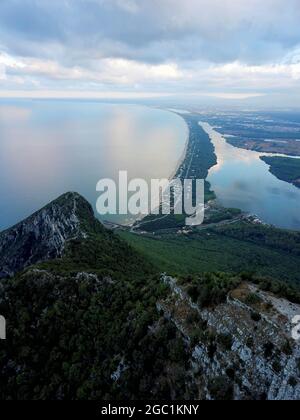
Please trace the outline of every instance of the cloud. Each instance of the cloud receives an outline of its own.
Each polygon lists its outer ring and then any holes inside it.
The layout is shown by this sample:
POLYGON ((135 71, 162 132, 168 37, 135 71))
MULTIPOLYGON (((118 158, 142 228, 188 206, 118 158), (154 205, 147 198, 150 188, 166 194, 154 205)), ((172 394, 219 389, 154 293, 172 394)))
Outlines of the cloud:
POLYGON ((83 90, 115 91, 122 90, 174 93, 221 92, 225 94, 263 94, 285 89, 294 89, 299 81, 300 43, 300 0, 186 0, 71 0, 0 0, 0 89, 13 89, 14 85, 24 85, 24 89, 83 90))
POLYGON ((98 45, 108 44, 105 52, 109 57, 111 53, 116 54, 117 46, 122 45, 122 52, 129 58, 144 58, 161 61, 159 46, 163 46, 165 59, 172 59, 176 56, 187 56, 191 59, 201 53, 203 58, 208 58, 214 61, 237 59, 254 60, 257 56, 257 50, 264 50, 260 58, 274 56, 281 53, 282 49, 296 45, 299 41, 299 28, 300 8, 298 0, 247 0, 189 0, 185 2, 180 0, 88 0, 2 0, 0 7, 0 19, 3 37, 12 50, 21 50, 28 41, 32 43, 50 42, 61 42, 66 45, 80 47, 89 46, 89 53, 97 54, 98 45), (22 43, 21 35, 27 37, 22 43), (15 40, 19 36, 20 46, 15 40))
POLYGON ((33 58, 13 57, 6 54, 0 54, 0 66, 7 77, 12 76, 22 76, 22 75, 42 77, 51 80, 64 80, 69 81, 106 83, 113 84, 135 85, 136 83, 162 81, 178 80, 183 76, 178 69, 177 64, 158 64, 154 65, 146 63, 142 63, 123 59, 105 58, 94 63, 90 67, 86 68, 81 66, 66 67, 55 61, 50 60, 33 58))

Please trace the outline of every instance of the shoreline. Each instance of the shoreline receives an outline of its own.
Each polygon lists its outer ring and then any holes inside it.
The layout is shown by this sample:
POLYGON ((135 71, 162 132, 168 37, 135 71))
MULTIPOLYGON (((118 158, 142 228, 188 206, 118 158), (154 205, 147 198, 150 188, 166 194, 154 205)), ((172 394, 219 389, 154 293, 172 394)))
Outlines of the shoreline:
MULTIPOLYGON (((217 168, 217 177, 223 175, 220 171, 224 165, 224 161, 227 161, 227 167, 232 159, 232 164, 235 165, 235 161, 240 162, 247 161, 248 170, 252 177, 247 177, 253 185, 255 178, 253 174, 255 174, 255 164, 256 160, 264 164, 264 179, 267 180, 265 185, 263 198, 265 203, 274 203, 275 209, 275 199, 272 190, 277 189, 280 193, 286 195, 291 194, 292 198, 288 200, 293 200, 299 196, 299 187, 290 182, 281 179, 270 171, 270 166, 261 157, 280 157, 278 156, 271 156, 264 153, 237 147, 227 142, 225 137, 212 126, 204 121, 199 121, 199 124, 208 135, 212 143, 215 147, 218 164, 211 168, 207 180, 211 181, 210 177, 214 174, 213 169, 217 168), (234 155, 239 153, 243 154, 241 157, 234 155), (253 159, 253 167, 250 165, 253 159), (218 144, 219 140, 224 143, 218 144), (269 181, 266 175, 270 176, 269 181)), ((241 191, 239 197, 240 203, 243 204, 242 211, 251 215, 257 216, 264 224, 276 226, 276 228, 296 231, 300 231, 300 225, 292 221, 299 220, 293 202, 285 204, 284 208, 282 207, 281 212, 285 211, 285 216, 280 219, 286 221, 283 223, 276 218, 276 214, 270 210, 266 211, 264 206, 257 206, 256 208, 250 209, 248 205, 247 192, 241 191)), ((211 184, 213 189, 218 191, 216 193, 218 199, 222 206, 231 207, 235 207, 234 203, 235 198, 227 197, 216 187, 220 181, 211 184)), ((235 182, 240 182, 244 180, 241 176, 233 173, 230 177, 231 186, 235 182)), ((289 158, 287 155, 283 157, 289 158)))
MULTIPOLYGON (((185 160, 186 158, 189 145, 190 141, 190 130, 188 125, 186 121, 183 117, 183 116, 174 111, 167 109, 164 110, 166 111, 175 114, 183 120, 185 124, 186 128, 186 137, 185 142, 184 149, 179 158, 174 169, 169 176, 168 179, 170 182, 174 179, 175 179, 178 172, 181 166, 185 160)), ((148 215, 141 215, 136 217, 136 219, 128 224, 122 223, 123 224, 110 223, 108 220, 104 222, 110 225, 115 225, 126 227, 132 228, 137 222, 141 222, 148 215)))
MULTIPOLYGON (((176 176, 180 168, 184 162, 186 158, 189 145, 190 141, 190 131, 188 126, 186 123, 187 130, 187 134, 184 149, 181 156, 178 161, 174 170, 169 178, 170 181, 177 177, 176 176)), ((187 122, 183 119, 185 122, 185 123, 187 122)))
POLYGON ((184 161, 185 161, 189 145, 190 141, 190 130, 188 125, 186 121, 183 117, 183 116, 174 111, 168 110, 168 111, 173 113, 175 114, 183 120, 186 126, 187 133, 185 143, 184 149, 174 169, 171 174, 168 178, 169 181, 171 181, 176 178, 176 176, 180 168, 184 161))

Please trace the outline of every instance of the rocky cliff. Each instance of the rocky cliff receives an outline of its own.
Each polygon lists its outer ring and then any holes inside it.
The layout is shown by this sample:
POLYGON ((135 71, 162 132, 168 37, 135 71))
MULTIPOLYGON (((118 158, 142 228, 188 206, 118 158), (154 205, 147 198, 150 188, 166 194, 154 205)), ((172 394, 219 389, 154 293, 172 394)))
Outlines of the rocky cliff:
POLYGON ((116 235, 105 229, 94 217, 91 206, 77 194, 69 192, 16 226, 0 235, 0 255, 2 278, 0 285, 0 314, 7 319, 7 337, 0 350, 0 399, 37 399, 148 400, 225 400, 300 400, 300 344, 292 338, 292 321, 294 316, 300 315, 300 305, 290 302, 300 302, 299 294, 285 285, 280 285, 272 280, 247 274, 206 273, 178 278, 163 275, 141 254, 130 247, 116 235), (26 267, 24 272, 12 275, 26 267))
POLYGON ((38 262, 61 257, 64 251, 66 242, 71 239, 75 238, 86 237, 89 224, 94 223, 93 211, 88 202, 78 194, 74 193, 67 193, 62 196, 28 218, 15 226, 1 233, 0 234, 0 278, 8 277, 25 268, 38 262))
POLYGON ((158 308, 168 320, 172 322, 180 332, 190 350, 190 381, 197 387, 200 399, 233 399, 237 400, 254 399, 281 400, 300 400, 300 342, 292 339, 293 318, 300 314, 300 305, 291 303, 285 299, 277 297, 271 293, 262 291, 254 284, 243 282, 237 287, 228 293, 226 301, 218 305, 203 307, 193 301, 187 293, 188 285, 178 285, 176 279, 164 275, 162 281, 170 287, 171 293, 167 299, 158 303, 158 308))

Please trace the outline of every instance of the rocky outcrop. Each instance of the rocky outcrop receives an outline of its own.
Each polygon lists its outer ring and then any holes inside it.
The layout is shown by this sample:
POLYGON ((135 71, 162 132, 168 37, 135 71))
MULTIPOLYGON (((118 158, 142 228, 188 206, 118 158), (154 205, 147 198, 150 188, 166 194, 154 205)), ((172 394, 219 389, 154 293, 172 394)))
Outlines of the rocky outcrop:
POLYGON ((1 233, 0 234, 0 279, 12 276, 17 272, 31 265, 44 261, 61 257, 64 251, 66 243, 70 239, 86 237, 90 228, 96 223, 94 217, 92 208, 86 200, 76 193, 67 193, 62 196, 28 218, 15 226, 1 233))
MULTIPOLYGON (((17 395, 20 399, 62 399, 93 398, 99 401, 99 396, 126 399, 249 400, 300 400, 300 342, 293 338, 293 321, 300 313, 300 306, 258 287, 254 278, 223 273, 209 273, 177 279, 164 274, 160 280, 154 267, 95 219, 91 206, 77 193, 67 193, 16 226, 0 234, 0 271, 3 278, 27 268, 23 273, 0 282, 0 312, 9 321, 5 351, 0 352, 0 373, 4 386, 0 388, 0 396, 9 399, 17 395), (60 259, 41 265, 34 264, 51 259, 60 259), (57 376, 63 369, 62 377, 57 376)), ((281 294, 293 298, 292 294, 281 294)))
POLYGON ((266 292, 261 291, 254 285, 245 283, 229 293, 225 303, 209 308, 202 308, 193 302, 185 291, 174 278, 163 276, 163 282, 170 287, 172 294, 165 300, 158 303, 158 309, 164 313, 165 318, 172 322, 183 336, 191 350, 190 366, 190 382, 199 389, 199 398, 208 399, 221 399, 225 398, 239 400, 251 399, 284 400, 300 400, 300 343, 292 339, 293 319, 296 314, 300 314, 300 306, 266 292))

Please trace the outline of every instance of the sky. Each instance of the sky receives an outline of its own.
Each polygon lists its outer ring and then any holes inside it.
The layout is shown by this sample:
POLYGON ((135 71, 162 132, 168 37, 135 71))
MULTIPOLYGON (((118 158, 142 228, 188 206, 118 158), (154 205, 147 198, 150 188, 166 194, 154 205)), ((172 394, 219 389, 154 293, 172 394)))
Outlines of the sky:
POLYGON ((183 97, 190 98, 205 97, 235 100, 262 98, 296 104, 300 103, 300 0, 39 0, 0 0, 0 97, 43 97, 122 98, 183 97))

